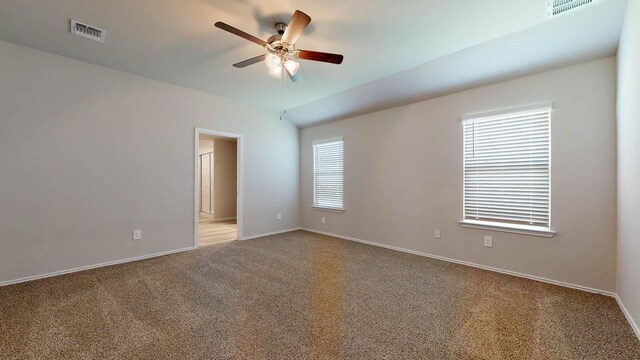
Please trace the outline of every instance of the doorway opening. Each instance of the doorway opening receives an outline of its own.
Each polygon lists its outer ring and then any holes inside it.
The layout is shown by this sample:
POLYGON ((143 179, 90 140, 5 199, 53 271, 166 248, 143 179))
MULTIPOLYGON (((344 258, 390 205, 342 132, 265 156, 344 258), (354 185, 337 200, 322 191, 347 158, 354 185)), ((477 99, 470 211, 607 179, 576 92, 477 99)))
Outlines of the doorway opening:
POLYGON ((239 239, 241 231, 240 204, 241 156, 241 136, 234 134, 225 133, 202 129, 196 129, 196 166, 195 197, 196 201, 195 224, 195 246, 206 246, 239 239))

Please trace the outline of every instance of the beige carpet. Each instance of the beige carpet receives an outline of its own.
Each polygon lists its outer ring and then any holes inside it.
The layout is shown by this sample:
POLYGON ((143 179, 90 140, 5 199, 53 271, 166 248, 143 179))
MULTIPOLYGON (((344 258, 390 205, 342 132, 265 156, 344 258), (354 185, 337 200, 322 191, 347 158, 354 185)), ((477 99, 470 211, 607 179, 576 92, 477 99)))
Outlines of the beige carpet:
POLYGON ((640 345, 613 298, 606 297, 300 231, 248 241, 235 241, 170 256, 94 270, 0 288, 0 358, 8 359, 316 359, 640 359, 640 345))

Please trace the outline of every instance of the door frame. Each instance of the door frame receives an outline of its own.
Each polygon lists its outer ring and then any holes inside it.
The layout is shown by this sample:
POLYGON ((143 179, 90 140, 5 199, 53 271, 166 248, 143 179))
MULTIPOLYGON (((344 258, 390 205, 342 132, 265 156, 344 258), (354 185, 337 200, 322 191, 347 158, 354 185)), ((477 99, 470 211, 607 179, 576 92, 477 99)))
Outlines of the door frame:
POLYGON ((194 161, 194 248, 198 248, 199 213, 199 198, 200 180, 198 175, 199 147, 199 143, 200 135, 210 135, 236 139, 237 143, 237 163, 236 165, 237 177, 236 185, 237 189, 236 202, 237 236, 238 240, 242 239, 243 229, 243 177, 244 160, 243 143, 243 136, 239 134, 231 133, 196 127, 195 132, 194 161))
MULTIPOLYGON (((212 164, 212 160, 214 155, 214 151, 206 153, 198 154, 198 169, 197 173, 199 176, 199 182, 200 180, 198 191, 199 191, 198 198, 201 200, 202 196, 202 190, 203 188, 202 179, 203 155, 209 155, 209 162, 210 172, 213 173, 212 164)), ((198 201, 199 205, 199 217, 205 214, 213 218, 213 193, 210 197, 209 206, 210 212, 204 212, 202 209, 202 202, 203 201, 198 201)), ((210 176, 209 182, 210 188, 213 183, 213 181, 210 176)))

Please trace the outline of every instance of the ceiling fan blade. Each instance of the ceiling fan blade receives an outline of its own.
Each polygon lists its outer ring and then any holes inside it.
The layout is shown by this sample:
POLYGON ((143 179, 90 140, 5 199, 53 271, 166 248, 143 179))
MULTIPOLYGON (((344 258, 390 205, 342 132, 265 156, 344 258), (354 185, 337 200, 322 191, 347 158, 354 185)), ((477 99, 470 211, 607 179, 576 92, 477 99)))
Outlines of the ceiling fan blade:
POLYGON ((282 41, 292 46, 302 34, 307 26, 311 22, 311 18, 306 14, 296 9, 282 37, 282 41))
POLYGON ((266 54, 264 54, 233 64, 233 67, 239 68, 243 68, 254 64, 265 60, 266 56, 266 54))
POLYGON ((261 46, 265 47, 267 44, 266 42, 258 38, 240 30, 234 27, 222 22, 217 22, 216 21, 215 26, 221 29, 243 38, 247 40, 251 41, 261 46))
POLYGON ((296 50, 296 56, 300 59, 316 61, 331 63, 336 64, 341 64, 343 60, 343 55, 305 50, 296 50))

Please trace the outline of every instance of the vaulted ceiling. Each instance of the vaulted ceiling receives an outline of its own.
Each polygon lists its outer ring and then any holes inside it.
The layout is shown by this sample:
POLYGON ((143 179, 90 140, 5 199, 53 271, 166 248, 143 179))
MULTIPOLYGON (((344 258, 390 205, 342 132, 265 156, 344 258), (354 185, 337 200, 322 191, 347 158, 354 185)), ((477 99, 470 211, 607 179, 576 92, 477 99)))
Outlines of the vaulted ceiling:
POLYGON ((396 2, 381 0, 333 0, 311 1, 257 0, 2 0, 0 4, 0 39, 41 50, 197 90, 250 103, 256 106, 279 110, 282 90, 290 120, 302 126, 426 98, 490 81, 524 74, 531 71, 614 54, 618 41, 626 0, 605 0, 550 20, 546 19, 546 0, 407 0, 396 2), (276 32, 272 25, 279 21, 286 22, 297 8, 311 15, 312 22, 296 45, 300 48, 345 54, 343 65, 336 65, 303 61, 300 71, 301 81, 287 84, 283 91, 279 82, 268 75, 264 65, 258 64, 242 69, 233 68, 231 64, 263 53, 265 49, 213 27, 215 21, 223 21, 265 40, 276 32), (108 31, 105 42, 101 44, 69 34, 69 18, 81 21, 108 31))

